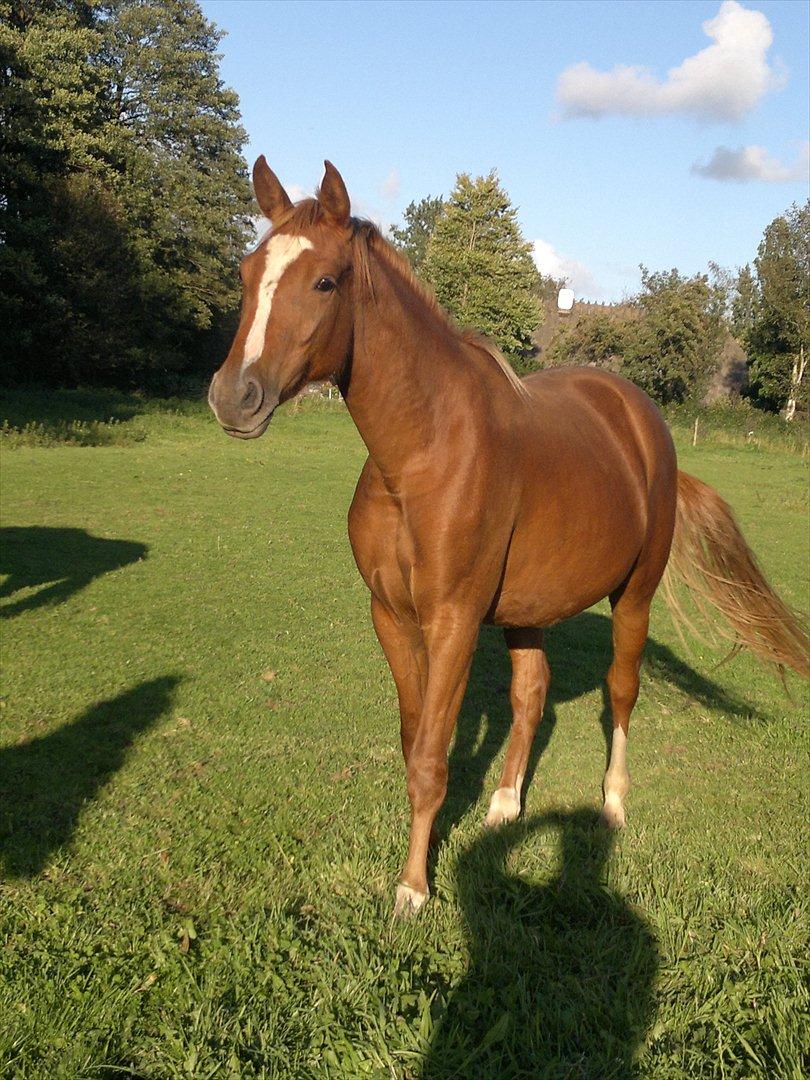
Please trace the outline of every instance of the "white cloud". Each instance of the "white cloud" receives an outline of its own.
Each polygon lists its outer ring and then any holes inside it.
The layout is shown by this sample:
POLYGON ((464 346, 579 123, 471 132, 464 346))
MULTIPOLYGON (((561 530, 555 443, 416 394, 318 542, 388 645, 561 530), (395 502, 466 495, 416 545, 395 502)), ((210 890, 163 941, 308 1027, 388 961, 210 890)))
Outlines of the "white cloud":
POLYGON ((795 181, 807 181, 810 177, 810 142, 802 144, 795 162, 789 165, 784 165, 777 159, 769 155, 765 148, 756 145, 744 147, 734 150, 721 146, 716 148, 711 158, 706 164, 694 163, 691 170, 693 174, 716 180, 741 182, 758 181, 770 183, 779 183, 795 181))
POLYGON ((537 238, 533 243, 533 254, 534 262, 541 274, 557 279, 563 279, 579 298, 598 299, 602 297, 602 291, 588 268, 582 263, 560 253, 547 241, 537 238))
POLYGON ((761 12, 745 8, 735 0, 724 0, 716 16, 702 24, 705 34, 715 42, 670 70, 665 80, 657 79, 648 67, 619 65, 608 72, 600 72, 586 62, 580 62, 566 69, 559 77, 556 95, 564 117, 651 116, 682 113, 707 121, 737 121, 754 108, 763 95, 780 84, 780 79, 768 62, 767 53, 773 41, 773 34, 767 17, 761 12))
POLYGON ((380 188, 380 193, 383 198, 387 200, 395 199, 399 193, 401 185, 401 178, 396 168, 393 168, 385 179, 380 188))

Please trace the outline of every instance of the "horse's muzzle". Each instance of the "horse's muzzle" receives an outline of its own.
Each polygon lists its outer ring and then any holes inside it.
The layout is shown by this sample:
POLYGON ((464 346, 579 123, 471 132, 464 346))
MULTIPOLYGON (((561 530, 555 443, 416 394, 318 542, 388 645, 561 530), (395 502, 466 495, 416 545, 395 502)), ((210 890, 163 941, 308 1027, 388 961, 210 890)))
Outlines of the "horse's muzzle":
POLYGON ((279 401, 279 395, 268 393, 256 378, 243 373, 234 381, 221 379, 221 371, 214 375, 209 388, 208 401, 217 419, 227 434, 237 438, 249 439, 261 436, 267 428, 279 401))

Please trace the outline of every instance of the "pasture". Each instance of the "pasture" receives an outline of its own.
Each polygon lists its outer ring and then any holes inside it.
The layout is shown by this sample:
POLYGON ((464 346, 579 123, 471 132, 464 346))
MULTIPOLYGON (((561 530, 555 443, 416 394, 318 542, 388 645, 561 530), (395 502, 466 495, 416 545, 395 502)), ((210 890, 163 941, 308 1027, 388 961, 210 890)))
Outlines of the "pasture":
MULTIPOLYGON (((365 451, 341 405, 282 410, 263 439, 243 444, 227 439, 201 405, 160 407, 117 396, 103 405, 74 395, 70 423, 56 411, 24 437, 6 433, 3 457, 3 677, 0 748, 0 1075, 12 1077, 572 1078, 801 1077, 808 1045, 806 971, 807 699, 805 686, 789 676, 789 698, 776 679, 744 654, 716 669, 724 650, 680 640, 662 603, 656 601, 640 696, 631 727, 628 828, 616 837, 594 827, 605 760, 602 683, 609 659, 609 622, 601 606, 549 631, 552 693, 535 749, 523 820, 493 833, 481 826, 508 732, 508 655, 498 632, 483 629, 451 756, 450 791, 439 821, 443 841, 433 862, 432 899, 416 921, 392 924, 393 886, 405 852, 408 816, 394 686, 370 624, 368 595, 353 564, 344 519, 365 451)), ((714 485, 730 501, 765 570, 788 601, 807 609, 807 460, 778 446, 707 438, 695 448, 677 431, 681 467, 714 485)), ((24 423, 25 401, 11 402, 13 423, 24 423)))

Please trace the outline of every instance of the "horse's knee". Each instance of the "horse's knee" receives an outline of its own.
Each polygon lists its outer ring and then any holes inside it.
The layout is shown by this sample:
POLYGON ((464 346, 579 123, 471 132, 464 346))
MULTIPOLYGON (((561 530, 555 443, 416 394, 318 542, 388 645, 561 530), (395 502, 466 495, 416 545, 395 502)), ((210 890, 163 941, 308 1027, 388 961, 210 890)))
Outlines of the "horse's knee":
POLYGON ((407 786, 410 802, 415 813, 437 809, 443 800, 447 786, 448 767, 446 759, 418 755, 414 750, 409 757, 407 768, 407 786))

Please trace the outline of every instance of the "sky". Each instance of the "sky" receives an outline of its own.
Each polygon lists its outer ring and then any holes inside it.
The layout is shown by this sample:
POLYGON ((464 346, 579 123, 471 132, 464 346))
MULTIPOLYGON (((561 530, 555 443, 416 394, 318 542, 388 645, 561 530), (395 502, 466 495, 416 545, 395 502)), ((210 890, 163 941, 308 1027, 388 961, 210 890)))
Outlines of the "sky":
POLYGON ((315 191, 326 157, 344 176, 356 213, 389 228, 413 199, 449 193, 459 172, 481 175, 495 168, 518 211, 519 224, 542 272, 567 277, 579 298, 615 302, 639 289, 639 263, 655 271, 675 267, 687 274, 705 272, 711 260, 730 270, 752 260, 766 225, 793 202, 808 198, 810 118, 810 3, 800 0, 570 0, 559 2, 376 0, 201 0, 205 15, 227 34, 221 44, 221 77, 240 97, 249 164, 262 152, 295 199, 315 191))

